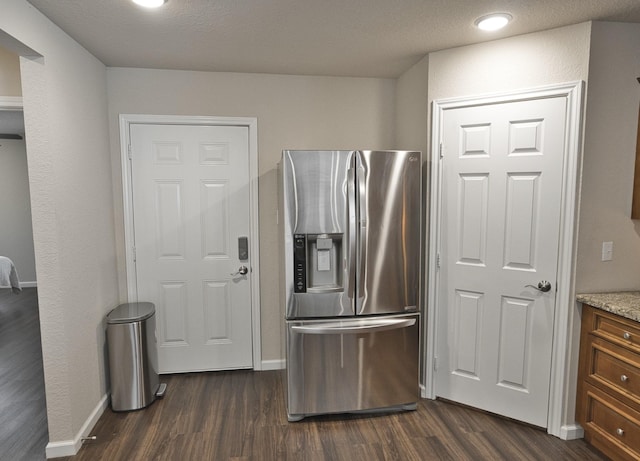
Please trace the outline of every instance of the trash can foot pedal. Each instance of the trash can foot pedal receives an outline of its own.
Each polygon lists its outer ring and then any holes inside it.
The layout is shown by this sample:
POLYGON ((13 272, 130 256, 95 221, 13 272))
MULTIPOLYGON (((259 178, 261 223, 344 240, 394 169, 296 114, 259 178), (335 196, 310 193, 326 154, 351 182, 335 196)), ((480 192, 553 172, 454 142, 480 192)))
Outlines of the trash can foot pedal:
POLYGON ((160 398, 164 397, 167 387, 166 383, 161 383, 158 388, 155 394, 156 397, 160 398))

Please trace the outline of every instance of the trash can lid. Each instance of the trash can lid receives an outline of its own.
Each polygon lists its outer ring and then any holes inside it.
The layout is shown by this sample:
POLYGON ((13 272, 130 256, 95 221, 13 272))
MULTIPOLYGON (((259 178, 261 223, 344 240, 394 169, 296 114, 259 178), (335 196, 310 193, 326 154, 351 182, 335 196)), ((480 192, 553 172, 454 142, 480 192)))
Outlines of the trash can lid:
POLYGON ((107 323, 111 324, 130 323, 144 320, 155 314, 155 307, 153 303, 147 302, 135 302, 133 303, 129 303, 121 304, 110 312, 107 316, 107 323))

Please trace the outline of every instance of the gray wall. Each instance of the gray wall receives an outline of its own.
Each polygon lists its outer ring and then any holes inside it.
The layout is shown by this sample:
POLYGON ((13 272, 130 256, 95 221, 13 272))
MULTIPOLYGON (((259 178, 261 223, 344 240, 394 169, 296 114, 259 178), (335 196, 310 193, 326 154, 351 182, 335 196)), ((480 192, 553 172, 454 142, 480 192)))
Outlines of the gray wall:
POLYGON ((430 56, 427 55, 398 78, 396 90, 396 148, 403 150, 417 150, 422 152, 424 162, 428 161, 428 125, 429 103, 428 87, 429 61, 430 56))
POLYGON ((640 289, 640 221, 634 221, 630 219, 634 175, 638 113, 640 102, 640 85, 636 79, 640 76, 640 24, 600 22, 594 22, 592 30, 585 126, 581 205, 580 210, 576 288, 577 292, 589 292, 640 289), (601 262, 602 244, 605 240, 614 242, 613 261, 601 262))
POLYGON ((276 166, 283 149, 381 149, 394 147, 395 127, 395 81, 390 79, 345 78, 250 74, 197 72, 110 68, 108 72, 109 120, 111 127, 111 138, 117 233, 119 253, 120 295, 123 300, 126 296, 126 283, 119 131, 118 114, 157 114, 237 116, 258 117, 259 203, 262 361, 282 360, 280 339, 284 313, 279 296, 279 251, 276 216, 277 202, 276 166))
POLYGON ((48 452, 80 447, 83 426, 99 414, 106 403, 104 317, 118 302, 117 272, 114 231, 112 185, 107 116, 106 67, 24 0, 3 0, 0 18, 0 45, 21 56, 20 63, 26 132, 27 153, 37 274, 49 435, 48 452))

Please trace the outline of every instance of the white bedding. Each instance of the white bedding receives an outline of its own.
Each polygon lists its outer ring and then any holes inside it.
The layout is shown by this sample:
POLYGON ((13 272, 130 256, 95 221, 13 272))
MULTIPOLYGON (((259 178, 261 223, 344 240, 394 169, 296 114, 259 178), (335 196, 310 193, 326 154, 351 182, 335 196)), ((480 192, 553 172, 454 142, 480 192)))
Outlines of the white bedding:
POLYGON ((12 288, 13 293, 17 294, 21 292, 20 284, 17 272, 15 267, 13 263, 10 259, 6 257, 0 256, 0 288, 12 288))

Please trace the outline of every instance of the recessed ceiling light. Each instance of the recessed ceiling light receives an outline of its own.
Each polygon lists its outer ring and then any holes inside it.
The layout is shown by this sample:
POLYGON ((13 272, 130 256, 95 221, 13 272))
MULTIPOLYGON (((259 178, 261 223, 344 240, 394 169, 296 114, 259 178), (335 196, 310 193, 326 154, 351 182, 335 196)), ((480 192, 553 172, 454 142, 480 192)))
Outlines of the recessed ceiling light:
POLYGON ((498 30, 504 27, 511 21, 512 17, 509 13, 495 13, 478 18, 475 22, 475 25, 482 30, 489 31, 493 31, 498 30))
POLYGON ((162 6, 168 0, 131 0, 135 3, 141 6, 148 8, 156 8, 162 6))

